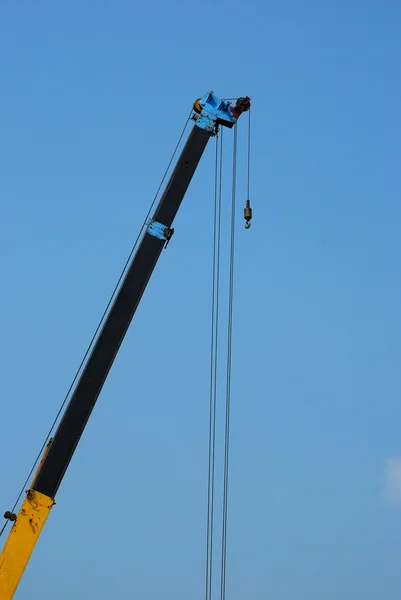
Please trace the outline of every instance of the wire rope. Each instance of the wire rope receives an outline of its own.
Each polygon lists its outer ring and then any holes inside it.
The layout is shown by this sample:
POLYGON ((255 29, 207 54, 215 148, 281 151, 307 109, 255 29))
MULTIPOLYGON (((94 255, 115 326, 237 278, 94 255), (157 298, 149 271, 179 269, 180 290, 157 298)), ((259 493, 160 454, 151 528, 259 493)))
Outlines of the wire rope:
POLYGON ((210 367, 210 396, 209 419, 209 445, 208 468, 208 490, 207 513, 207 537, 206 560, 206 600, 211 600, 212 590, 213 550, 214 516, 215 466, 216 426, 217 386, 218 351, 219 313, 220 266, 221 232, 222 184, 223 130, 220 131, 220 139, 216 136, 215 175, 214 211, 213 254, 212 283, 211 324, 210 367))
POLYGON ((234 280, 234 262, 235 240, 235 213, 236 191, 237 152, 238 136, 237 127, 235 124, 234 129, 233 164, 232 181, 231 229, 230 240, 229 271, 229 293, 227 347, 226 378, 225 427, 224 445, 223 500, 222 533, 221 560, 220 593, 221 600, 225 600, 226 594, 227 540, 228 504, 229 470, 230 428, 231 399, 232 348, 233 314, 234 280))
MULTIPOLYGON (((29 473, 10 512, 14 513, 15 509, 21 498, 50 438, 53 431, 68 400, 72 390, 79 376, 107 315, 111 305, 115 297, 132 258, 144 229, 147 224, 159 194, 184 135, 192 114, 192 109, 188 116, 172 155, 170 159, 158 188, 150 206, 144 221, 119 277, 109 300, 86 350, 83 358, 70 385, 62 403, 51 425, 45 440, 40 449, 29 473)), ((6 528, 9 520, 7 520, 0 531, 0 538, 6 528)))

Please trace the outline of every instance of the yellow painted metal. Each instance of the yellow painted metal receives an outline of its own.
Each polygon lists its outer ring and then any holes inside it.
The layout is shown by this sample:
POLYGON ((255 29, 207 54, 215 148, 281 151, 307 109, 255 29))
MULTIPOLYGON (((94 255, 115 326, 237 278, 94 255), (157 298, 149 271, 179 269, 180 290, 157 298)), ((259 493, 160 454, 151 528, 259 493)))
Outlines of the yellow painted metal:
POLYGON ((33 550, 49 514, 54 502, 52 498, 33 490, 29 490, 18 514, 15 522, 10 532, 0 556, 0 600, 11 600, 14 594, 29 560, 33 550))
POLYGON ((0 555, 0 600, 8 600, 12 599, 26 567, 41 532, 52 507, 55 503, 54 499, 32 489, 36 475, 41 467, 53 440, 50 439, 43 453, 41 460, 31 483, 31 489, 27 491, 27 495, 18 514, 0 555))
POLYGON ((48 453, 51 445, 53 441, 53 438, 50 438, 44 450, 40 460, 30 486, 30 489, 33 489, 35 487, 34 484, 36 477, 39 472, 48 453))

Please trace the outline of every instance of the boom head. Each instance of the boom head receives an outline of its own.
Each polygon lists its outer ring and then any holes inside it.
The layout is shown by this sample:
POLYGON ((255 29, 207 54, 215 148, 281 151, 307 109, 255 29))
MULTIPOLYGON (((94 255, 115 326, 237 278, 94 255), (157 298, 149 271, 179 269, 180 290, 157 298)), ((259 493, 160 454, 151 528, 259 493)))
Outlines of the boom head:
POLYGON ((230 101, 218 98, 212 91, 201 98, 195 101, 193 108, 195 113, 192 117, 198 127, 209 131, 213 134, 217 133, 219 125, 225 126, 231 128, 233 127, 242 113, 250 109, 250 99, 248 96, 237 99, 235 105, 232 105, 230 101))

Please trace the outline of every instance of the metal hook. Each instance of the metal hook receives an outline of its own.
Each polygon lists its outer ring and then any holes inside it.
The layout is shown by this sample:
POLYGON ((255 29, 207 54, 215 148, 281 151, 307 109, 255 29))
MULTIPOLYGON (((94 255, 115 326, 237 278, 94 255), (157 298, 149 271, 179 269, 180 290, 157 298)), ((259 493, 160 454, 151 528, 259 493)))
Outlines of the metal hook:
POLYGON ((249 229, 251 226, 250 220, 252 219, 252 210, 250 206, 250 200, 248 200, 247 199, 246 204, 244 211, 244 218, 246 222, 245 227, 247 229, 249 229))

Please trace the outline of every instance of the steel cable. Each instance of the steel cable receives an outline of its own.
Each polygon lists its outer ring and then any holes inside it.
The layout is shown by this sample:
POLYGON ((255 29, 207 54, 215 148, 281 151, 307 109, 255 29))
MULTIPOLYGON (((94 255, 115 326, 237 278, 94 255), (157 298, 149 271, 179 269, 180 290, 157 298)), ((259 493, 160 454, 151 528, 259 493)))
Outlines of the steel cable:
MULTIPOLYGON (((152 202, 148 210, 147 214, 137 237, 127 259, 109 300, 94 333, 76 373, 52 424, 42 446, 14 504, 10 512, 14 512, 42 455, 47 444, 65 406, 68 400, 72 390, 79 376, 96 339, 101 327, 102 326, 126 272, 144 229, 148 223, 150 216, 159 194, 181 142, 191 117, 192 109, 189 114, 174 150, 152 202)), ((0 531, 0 538, 6 528, 9 520, 7 520, 0 531)))
POLYGON ((215 177, 214 211, 213 254, 212 283, 211 322, 210 367, 210 398, 209 421, 209 445, 208 468, 208 490, 207 513, 207 537, 206 560, 206 600, 211 600, 212 592, 213 548, 214 518, 215 463, 216 427, 217 383, 218 353, 219 307, 220 269, 221 225, 222 191, 222 166, 223 144, 223 130, 220 131, 220 138, 216 136, 215 177))
POLYGON ((229 471, 230 426, 231 400, 231 382, 232 358, 233 307, 234 285, 234 261, 235 239, 235 213, 236 191, 237 148, 237 127, 235 124, 234 131, 233 164, 232 187, 231 224, 229 267, 229 295, 228 318, 227 347, 226 380, 225 442, 224 443, 224 466, 223 513, 221 561, 220 600, 225 600, 226 592, 227 541, 228 503, 229 471))

